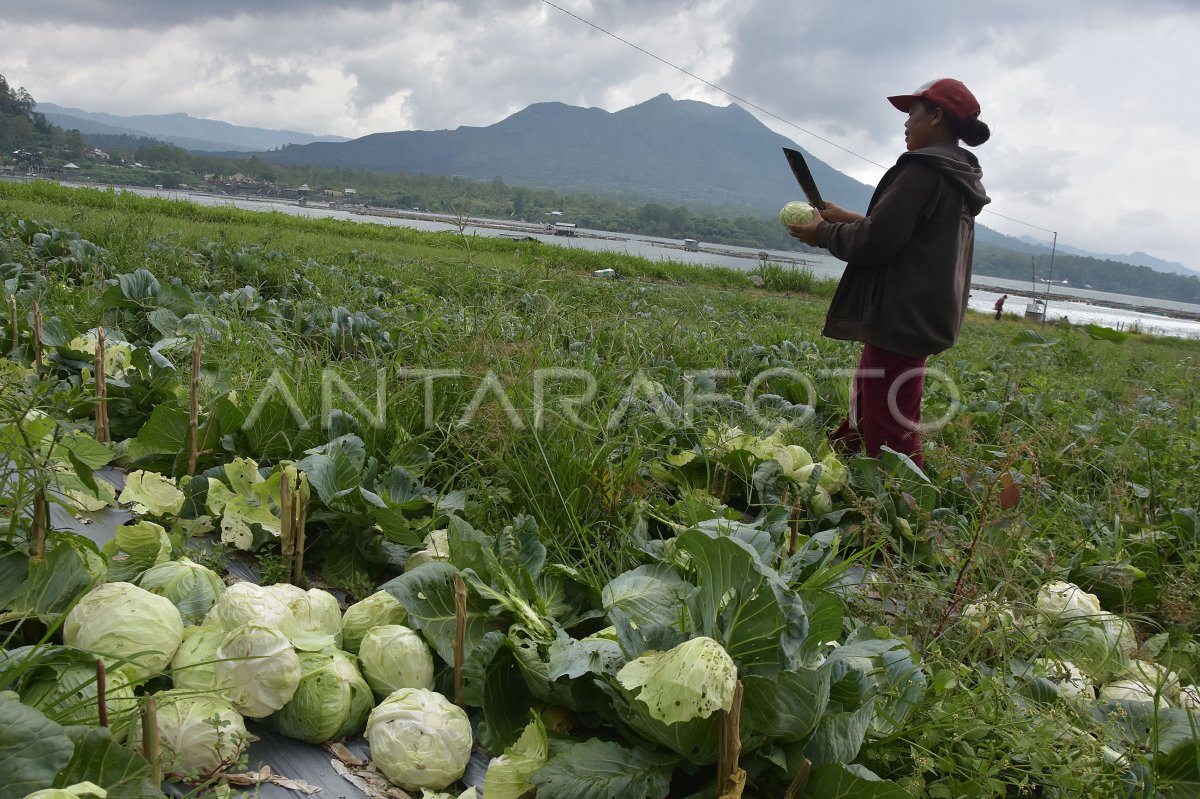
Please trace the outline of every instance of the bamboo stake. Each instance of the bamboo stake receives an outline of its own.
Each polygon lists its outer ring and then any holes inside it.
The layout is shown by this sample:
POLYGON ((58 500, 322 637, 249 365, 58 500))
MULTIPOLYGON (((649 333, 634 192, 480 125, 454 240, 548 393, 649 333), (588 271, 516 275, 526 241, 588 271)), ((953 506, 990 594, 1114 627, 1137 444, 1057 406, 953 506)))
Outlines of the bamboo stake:
POLYGON ((46 536, 49 528, 49 506, 44 486, 40 486, 36 490, 33 497, 33 512, 31 530, 30 555, 33 559, 40 560, 44 557, 46 536))
POLYGON ((16 299, 15 295, 9 295, 11 331, 11 342, 12 340, 11 352, 17 352, 19 348, 19 329, 16 299))
POLYGON ((198 392, 200 373, 200 363, 202 346, 201 339, 197 337, 193 346, 191 377, 189 389, 189 446, 187 470, 187 475, 191 476, 195 475, 199 457, 198 430, 198 419, 199 415, 198 392))
POLYGON ((146 696, 141 707, 141 718, 143 754, 151 766, 151 780, 154 785, 160 785, 162 781, 162 769, 157 734, 157 717, 155 699, 146 696))
POLYGON ((455 627, 454 650, 454 700, 456 705, 463 707, 462 695, 463 685, 462 669, 465 656, 465 638, 467 619, 467 591, 465 581, 460 573, 455 574, 455 627))
POLYGON ((300 585, 303 576, 304 558, 306 543, 306 526, 308 503, 310 494, 307 482, 301 482, 301 473, 297 471, 297 480, 300 487, 293 504, 295 508, 293 512, 295 520, 292 530, 294 553, 293 570, 293 583, 300 585))
POLYGON ((718 774, 718 796, 722 799, 741 799, 747 774, 738 766, 741 751, 740 730, 740 716, 742 707, 743 683, 739 680, 736 684, 731 708, 727 711, 721 711, 719 733, 718 774))
POLYGON ((294 516, 291 485, 291 480, 285 467, 280 466, 280 515, 281 519, 280 536, 280 547, 285 566, 289 574, 293 573, 294 565, 295 545, 294 516))
POLYGON ((33 366, 35 373, 40 375, 43 364, 43 353, 41 340, 42 336, 42 315, 40 305, 35 299, 33 303, 33 337, 34 359, 33 366))
POLYGON ((96 409, 95 414, 95 435, 97 442, 106 443, 110 442, 108 415, 107 410, 104 360, 105 348, 105 337, 104 328, 99 326, 95 356, 96 409))
POLYGON ((109 727, 109 723, 108 710, 106 700, 106 670, 102 659, 97 658, 95 662, 97 683, 96 688, 99 725, 106 728, 109 727))
POLYGON ((795 799, 807 784, 811 770, 812 764, 810 760, 806 758, 800 768, 795 778, 785 793, 784 799, 795 799))

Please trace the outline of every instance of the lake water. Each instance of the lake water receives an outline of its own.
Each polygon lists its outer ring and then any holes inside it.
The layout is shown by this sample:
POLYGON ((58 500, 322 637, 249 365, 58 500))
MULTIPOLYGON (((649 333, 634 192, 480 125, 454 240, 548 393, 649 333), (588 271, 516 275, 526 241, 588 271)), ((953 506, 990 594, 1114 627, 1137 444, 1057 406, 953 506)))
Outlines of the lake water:
MULTIPOLYGON (((698 251, 685 250, 680 240, 579 229, 574 236, 553 235, 536 223, 466 218, 422 212, 398 212, 393 209, 350 209, 311 204, 302 208, 295 201, 247 198, 177 190, 162 190, 124 187, 117 190, 214 206, 229 206, 249 210, 272 211, 310 218, 333 218, 434 231, 461 230, 466 234, 515 238, 530 237, 548 244, 598 251, 619 252, 652 260, 691 263, 740 269, 752 273, 759 268, 761 250, 700 242, 698 251)), ((1200 338, 1200 305, 1054 285, 1050 287, 986 276, 976 276, 968 306, 974 310, 992 314, 994 303, 1001 293, 1009 293, 1004 313, 1023 317, 1030 294, 1046 302, 1046 321, 1065 319, 1078 324, 1095 324, 1119 330, 1134 330, 1159 335, 1200 338)), ((827 254, 765 250, 772 263, 793 264, 823 278, 839 278, 845 263, 827 254)))

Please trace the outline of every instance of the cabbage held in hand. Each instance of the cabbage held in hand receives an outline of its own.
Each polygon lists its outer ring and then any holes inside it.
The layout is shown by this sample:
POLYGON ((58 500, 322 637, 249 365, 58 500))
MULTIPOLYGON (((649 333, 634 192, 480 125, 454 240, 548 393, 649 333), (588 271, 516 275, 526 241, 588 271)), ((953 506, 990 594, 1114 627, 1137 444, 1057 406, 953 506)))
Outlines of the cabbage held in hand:
POLYGON ((310 743, 321 743, 340 739, 361 732, 374 703, 371 690, 350 656, 337 650, 330 654, 305 652, 300 654, 301 678, 291 701, 271 717, 275 727, 283 735, 310 743))
POLYGON ((291 643, 284 634, 272 628, 252 624, 248 624, 229 632, 217 651, 216 678, 237 711, 250 718, 263 718, 280 709, 291 700, 298 686, 301 674, 299 659, 291 643))
POLYGON ((434 683, 434 662, 430 649, 418 633, 401 625, 383 625, 371 629, 362 640, 359 655, 366 680, 377 697, 382 698, 402 688, 421 688, 432 690, 434 683))
POLYGON ((780 216, 781 222, 786 226, 807 224, 812 221, 814 214, 814 208, 809 204, 802 201, 794 201, 788 203, 781 209, 780 216))
POLYGON ((376 767, 391 781, 408 792, 424 788, 440 790, 450 785, 462 776, 469 761, 473 742, 471 725, 466 713, 439 693, 422 689, 405 688, 393 693, 371 712, 366 729, 371 758, 376 767))
POLYGON ((179 611, 170 600, 126 582, 114 582, 100 585, 83 596, 67 615, 63 627, 63 635, 66 645, 101 655, 117 667, 128 667, 134 681, 140 682, 166 669, 182 641, 183 624, 179 611))
MULTIPOLYGON (((164 772, 182 778, 207 778, 215 775, 235 764, 250 741, 242 718, 227 701, 210 695, 198 695, 188 691, 172 690, 154 694, 157 717, 157 734, 164 772)), ((141 724, 133 727, 130 745, 135 751, 142 751, 141 724)))

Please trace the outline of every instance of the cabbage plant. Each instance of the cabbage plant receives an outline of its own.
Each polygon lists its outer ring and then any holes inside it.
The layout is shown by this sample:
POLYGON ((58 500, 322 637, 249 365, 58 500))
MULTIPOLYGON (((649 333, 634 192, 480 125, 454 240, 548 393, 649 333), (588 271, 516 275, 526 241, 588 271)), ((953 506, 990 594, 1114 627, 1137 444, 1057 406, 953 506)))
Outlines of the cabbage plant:
POLYGON ((731 709, 737 681, 737 667, 720 643, 708 637, 700 636, 691 639, 665 652, 650 651, 626 664, 617 674, 618 682, 648 706, 651 717, 668 724, 707 718, 717 710, 731 709))
POLYGON ((247 624, 230 631, 217 649, 216 678, 237 711, 250 718, 263 718, 280 709, 291 700, 297 688, 301 674, 299 659, 290 641, 284 634, 273 628, 255 624, 247 624))
POLYGON ((462 777, 469 760, 473 742, 471 725, 466 713, 439 693, 419 688, 403 688, 391 694, 372 711, 367 722, 366 733, 373 763, 391 781, 404 790, 413 791, 425 788, 442 790, 462 777))
POLYGON ((434 686, 434 662, 432 654, 428 646, 418 633, 402 625, 383 625, 372 628, 362 640, 359 655, 366 680, 377 697, 381 699, 401 688, 422 688, 432 690, 434 686))
POLYGON ((374 703, 373 693, 349 654, 334 650, 328 653, 303 652, 299 654, 301 673, 297 688, 291 700, 272 716, 271 720, 277 730, 284 735, 311 743, 321 743, 340 739, 361 732, 374 703))
POLYGON ((274 587, 265 587, 244 581, 235 583, 227 588, 205 618, 205 623, 216 624, 229 631, 246 624, 262 625, 282 632, 296 648, 307 651, 319 651, 335 643, 334 635, 305 629, 298 624, 291 609, 274 587))
POLYGON ((100 585, 85 594, 67 615, 63 625, 63 637, 66 645, 99 654, 117 666, 128 665, 134 680, 140 682, 166 669, 182 641, 183 623, 179 611, 171 601, 130 583, 114 582, 100 585))
MULTIPOLYGON (((157 735, 164 773, 180 778, 209 778, 235 765, 252 739, 247 732, 242 718, 230 703, 216 696, 169 689, 154 695, 157 717, 157 735)), ((134 725, 129 746, 139 751, 142 746, 142 725, 134 725)))

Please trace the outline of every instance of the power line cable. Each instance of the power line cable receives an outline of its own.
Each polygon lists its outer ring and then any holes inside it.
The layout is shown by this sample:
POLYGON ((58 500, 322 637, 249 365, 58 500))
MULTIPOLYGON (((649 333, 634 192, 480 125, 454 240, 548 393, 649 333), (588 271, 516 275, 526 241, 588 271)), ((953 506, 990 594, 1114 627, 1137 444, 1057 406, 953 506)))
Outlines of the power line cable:
MULTIPOLYGON (((543 3, 580 22, 636 50, 653 59, 694 79, 715 90, 780 122, 881 169, 888 168, 850 149, 807 129, 802 126, 740 96, 608 30, 595 23, 564 8, 549 0, 542 0, 543 3)), ((1057 232, 1013 217, 1004 215, 985 207, 983 211, 1007 220, 1049 233, 1057 232)))

